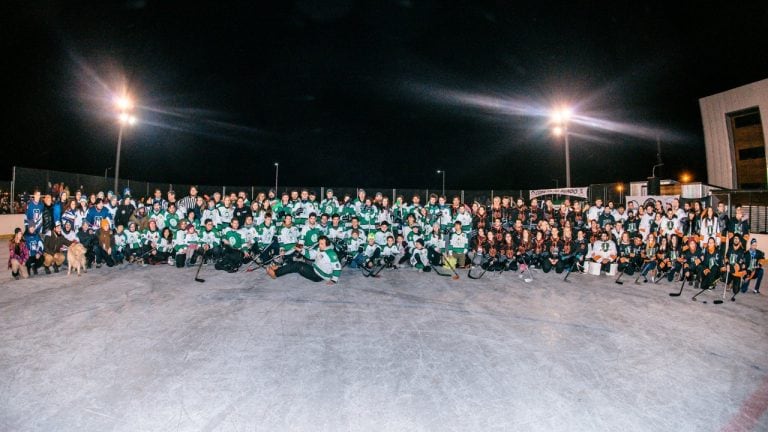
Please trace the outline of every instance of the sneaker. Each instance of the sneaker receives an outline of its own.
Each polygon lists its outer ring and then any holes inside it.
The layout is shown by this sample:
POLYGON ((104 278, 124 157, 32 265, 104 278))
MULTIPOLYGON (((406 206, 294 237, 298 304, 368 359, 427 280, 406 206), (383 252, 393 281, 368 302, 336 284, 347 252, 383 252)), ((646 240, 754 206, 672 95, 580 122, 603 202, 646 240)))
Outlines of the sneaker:
POLYGON ((760 294, 760 290, 758 289, 753 289, 753 293, 758 294, 760 294))
POLYGON ((48 276, 49 274, 50 276, 51 272, 49 267, 45 267, 45 272, 48 276))
POLYGON ((169 257, 168 260, 168 265, 174 266, 173 265, 175 264, 174 259, 173 257, 169 257))
POLYGON ((34 275, 38 275, 38 268, 36 267, 34 267, 33 271, 34 275))

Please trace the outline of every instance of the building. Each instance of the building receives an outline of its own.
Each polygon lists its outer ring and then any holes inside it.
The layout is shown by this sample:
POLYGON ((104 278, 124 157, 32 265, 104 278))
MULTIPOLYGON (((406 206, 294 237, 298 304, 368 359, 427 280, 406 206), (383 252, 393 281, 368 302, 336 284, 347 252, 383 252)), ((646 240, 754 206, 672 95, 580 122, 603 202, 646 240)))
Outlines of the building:
POLYGON ((766 145, 764 125, 768 125, 768 79, 759 81, 724 92, 699 99, 705 142, 708 180, 709 184, 729 189, 768 189, 768 166, 766 162, 766 145))

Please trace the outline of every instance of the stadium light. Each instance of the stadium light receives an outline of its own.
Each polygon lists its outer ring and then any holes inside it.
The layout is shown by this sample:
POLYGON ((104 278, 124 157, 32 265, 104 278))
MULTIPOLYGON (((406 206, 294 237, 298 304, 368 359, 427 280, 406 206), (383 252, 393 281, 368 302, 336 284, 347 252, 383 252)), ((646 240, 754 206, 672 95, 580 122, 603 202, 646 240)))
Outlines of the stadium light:
POLYGON ((570 189, 571 185, 570 160, 569 143, 568 123, 572 115, 572 110, 568 107, 561 107, 552 111, 551 116, 552 123, 555 125, 552 130, 553 134, 558 137, 563 135, 564 139, 565 154, 566 170, 566 187, 570 189))
POLYGON ((683 172, 680 179, 682 183, 689 183, 692 179, 692 177, 689 173, 685 172, 684 174, 683 172))
POLYGON ((115 98, 114 102, 117 109, 122 112, 132 110, 134 106, 131 98, 127 96, 121 96, 115 98))
POLYGON ((117 144, 116 160, 115 167, 114 189, 115 194, 118 194, 119 186, 120 162, 121 147, 124 128, 127 126, 133 126, 137 120, 130 112, 134 107, 134 101, 128 96, 124 95, 114 99, 115 106, 119 112, 118 116, 119 130, 117 144))

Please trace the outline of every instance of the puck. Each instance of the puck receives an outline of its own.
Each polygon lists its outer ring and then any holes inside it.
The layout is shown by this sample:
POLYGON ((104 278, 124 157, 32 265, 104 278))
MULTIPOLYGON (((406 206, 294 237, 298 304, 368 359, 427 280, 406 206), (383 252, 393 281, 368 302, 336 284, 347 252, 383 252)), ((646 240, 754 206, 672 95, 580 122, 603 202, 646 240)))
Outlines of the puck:
POLYGON ((705 300, 701 303, 706 304, 707 304, 707 301, 705 300))

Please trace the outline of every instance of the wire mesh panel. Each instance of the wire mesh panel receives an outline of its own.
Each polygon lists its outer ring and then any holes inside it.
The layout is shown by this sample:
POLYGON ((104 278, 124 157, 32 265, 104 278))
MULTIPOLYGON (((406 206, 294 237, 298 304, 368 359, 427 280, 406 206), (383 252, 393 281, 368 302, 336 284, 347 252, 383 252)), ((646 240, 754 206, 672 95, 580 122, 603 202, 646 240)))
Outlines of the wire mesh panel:
POLYGON ((464 198, 464 202, 468 204, 479 203, 477 204, 488 206, 491 202, 491 190, 463 190, 464 198))
POLYGON ((16 212, 12 205, 11 194, 11 181, 0 181, 0 214, 8 214, 16 212))

